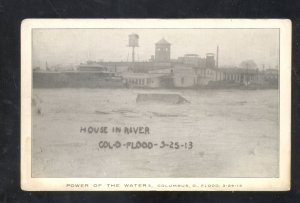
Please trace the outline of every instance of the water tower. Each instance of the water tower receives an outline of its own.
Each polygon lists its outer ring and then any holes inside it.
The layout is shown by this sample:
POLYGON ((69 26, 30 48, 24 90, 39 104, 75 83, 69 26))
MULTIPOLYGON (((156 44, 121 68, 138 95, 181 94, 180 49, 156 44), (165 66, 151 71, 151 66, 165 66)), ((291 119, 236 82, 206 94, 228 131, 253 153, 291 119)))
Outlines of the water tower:
POLYGON ((138 39, 139 41, 139 36, 137 34, 133 33, 129 35, 129 41, 128 46, 131 47, 132 47, 132 63, 134 63, 135 59, 135 47, 138 47, 139 46, 138 39))

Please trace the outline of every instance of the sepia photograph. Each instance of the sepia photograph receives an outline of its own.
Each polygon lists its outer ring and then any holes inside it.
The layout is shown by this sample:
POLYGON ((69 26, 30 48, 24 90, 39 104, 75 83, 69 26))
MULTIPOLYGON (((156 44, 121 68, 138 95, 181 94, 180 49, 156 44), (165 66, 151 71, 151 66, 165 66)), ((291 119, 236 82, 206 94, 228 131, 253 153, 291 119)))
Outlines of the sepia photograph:
POLYGON ((285 20, 137 20, 73 20, 69 21, 49 20, 28 20, 22 26, 22 181, 24 189, 35 190, 222 190, 289 190, 290 150, 290 107, 286 105, 290 100, 290 22, 285 20))

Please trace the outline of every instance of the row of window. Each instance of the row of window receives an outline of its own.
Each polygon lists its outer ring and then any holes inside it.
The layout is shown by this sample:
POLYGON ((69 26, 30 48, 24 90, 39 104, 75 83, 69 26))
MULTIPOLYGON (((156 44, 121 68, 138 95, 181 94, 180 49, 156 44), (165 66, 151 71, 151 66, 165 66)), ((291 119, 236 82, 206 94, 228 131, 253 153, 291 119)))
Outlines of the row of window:
POLYGON ((155 50, 160 51, 169 51, 169 48, 158 48, 155 50))
MULTIPOLYGON (((247 76, 243 74, 232 74, 224 73, 223 76, 224 74, 224 79, 227 80, 243 80, 244 76, 245 77, 247 76)), ((215 75, 214 73, 210 71, 200 70, 201 75, 205 75, 203 76, 208 75, 215 75)), ((249 80, 253 80, 256 79, 256 75, 248 74, 250 75, 247 75, 249 80)), ((216 74, 216 79, 220 79, 222 78, 222 74, 216 74)))
POLYGON ((148 84, 147 85, 151 83, 151 82, 153 83, 150 78, 143 78, 139 79, 135 78, 128 78, 127 80, 126 78, 126 83, 128 83, 138 85, 144 85, 148 84))
POLYGON ((255 75, 251 75, 235 74, 225 74, 225 80, 235 80, 239 81, 244 79, 245 78, 247 80, 252 80, 256 79, 256 76, 255 75))

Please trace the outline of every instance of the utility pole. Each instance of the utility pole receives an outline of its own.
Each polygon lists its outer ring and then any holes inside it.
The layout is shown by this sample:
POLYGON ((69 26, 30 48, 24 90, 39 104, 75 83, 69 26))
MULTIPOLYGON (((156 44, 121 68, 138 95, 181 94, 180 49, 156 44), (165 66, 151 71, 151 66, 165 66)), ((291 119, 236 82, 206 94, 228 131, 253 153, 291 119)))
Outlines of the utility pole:
POLYGON ((248 87, 249 78, 248 71, 248 63, 246 63, 246 87, 248 87))
POLYGON ((46 67, 47 72, 49 69, 47 61, 46 61, 45 65, 46 67))
POLYGON ((135 58, 135 47, 133 45, 132 50, 132 62, 134 66, 135 58))
POLYGON ((217 45, 217 49, 216 60, 216 68, 220 67, 219 66, 219 45, 217 45))

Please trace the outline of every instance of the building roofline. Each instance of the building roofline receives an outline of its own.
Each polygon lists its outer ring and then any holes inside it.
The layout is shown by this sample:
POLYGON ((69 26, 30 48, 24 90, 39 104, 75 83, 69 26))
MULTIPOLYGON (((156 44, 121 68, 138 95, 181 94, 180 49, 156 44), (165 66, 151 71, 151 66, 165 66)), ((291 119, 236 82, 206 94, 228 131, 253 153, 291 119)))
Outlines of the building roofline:
POLYGON ((163 38, 154 44, 159 45, 171 45, 171 43, 170 43, 166 40, 164 39, 166 38, 163 38))

